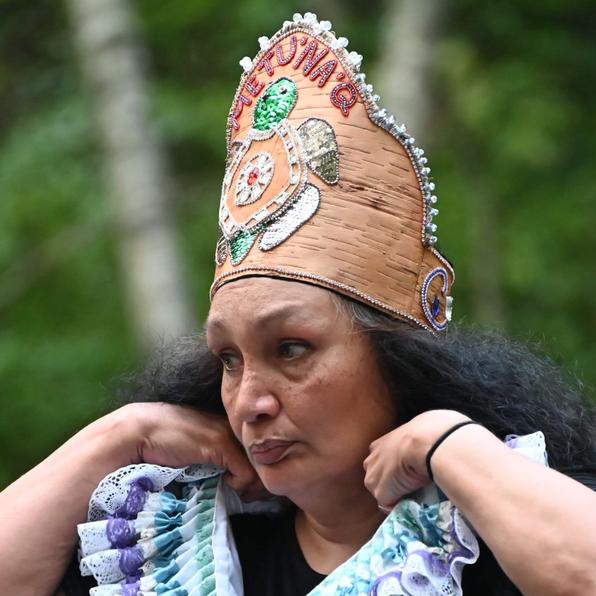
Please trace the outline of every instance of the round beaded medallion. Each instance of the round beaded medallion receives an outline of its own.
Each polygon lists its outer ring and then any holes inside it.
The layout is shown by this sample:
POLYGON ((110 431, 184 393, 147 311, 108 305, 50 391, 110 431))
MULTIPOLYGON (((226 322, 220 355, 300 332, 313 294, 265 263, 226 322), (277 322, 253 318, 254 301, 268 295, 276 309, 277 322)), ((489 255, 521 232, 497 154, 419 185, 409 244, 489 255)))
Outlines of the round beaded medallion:
POLYGON ((256 202, 261 196, 270 183, 273 177, 274 167, 274 162, 270 154, 266 152, 260 152, 249 160, 245 165, 239 177, 235 191, 235 204, 239 206, 249 205, 256 202))
POLYGON ((452 298, 447 295, 449 288, 449 279, 447 271, 444 268, 440 267, 431 271, 427 276, 422 286, 421 297, 423 311, 428 321, 436 331, 441 331, 445 329, 451 316, 451 312, 452 298), (438 277, 442 283, 439 293, 429 295, 431 283, 438 277), (442 320, 440 320, 443 309, 446 311, 442 320), (445 299, 445 310, 443 305, 443 297, 445 299))

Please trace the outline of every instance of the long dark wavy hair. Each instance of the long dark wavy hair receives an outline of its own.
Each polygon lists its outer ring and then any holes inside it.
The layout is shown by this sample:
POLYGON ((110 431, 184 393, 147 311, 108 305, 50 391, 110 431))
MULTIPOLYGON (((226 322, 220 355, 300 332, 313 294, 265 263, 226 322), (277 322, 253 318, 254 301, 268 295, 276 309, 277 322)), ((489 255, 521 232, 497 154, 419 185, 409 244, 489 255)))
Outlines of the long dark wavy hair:
MULTIPOLYGON (((550 466, 583 482, 596 490, 596 416, 594 403, 564 379, 560 370, 546 357, 537 355, 527 347, 495 333, 453 328, 440 337, 391 318, 363 304, 334 295, 337 306, 352 319, 354 332, 367 334, 377 355, 382 373, 396 401, 399 424, 404 423, 423 412, 435 409, 454 409, 482 424, 502 440, 508 434, 524 435, 540 430, 545 435, 550 466)), ((222 363, 208 350, 203 334, 181 338, 158 353, 147 368, 127 384, 126 401, 159 401, 192 406, 211 413, 225 415, 220 393, 222 363)), ((520 594, 498 565, 489 549, 482 542, 479 562, 465 569, 463 586, 465 595, 504 596, 520 594)))

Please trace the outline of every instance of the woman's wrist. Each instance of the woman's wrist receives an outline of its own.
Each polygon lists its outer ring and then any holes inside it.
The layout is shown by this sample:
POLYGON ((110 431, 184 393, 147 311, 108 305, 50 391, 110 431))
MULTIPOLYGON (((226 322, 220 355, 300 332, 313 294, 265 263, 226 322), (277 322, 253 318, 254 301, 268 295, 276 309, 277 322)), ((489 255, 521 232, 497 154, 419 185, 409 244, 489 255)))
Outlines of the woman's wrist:
POLYGON ((472 420, 464 420, 454 424, 450 427, 437 438, 427 452, 425 460, 427 473, 430 480, 434 482, 434 477, 431 463, 433 455, 450 436, 467 425, 480 424, 472 420))
POLYGON ((439 439, 450 429, 459 424, 471 422, 469 417, 456 411, 448 410, 431 410, 417 416, 407 423, 409 439, 407 443, 405 459, 414 470, 421 475, 430 477, 428 473, 427 460, 429 454, 439 439))
POLYGON ((141 463, 142 459, 140 455, 145 442, 150 435, 152 428, 155 424, 152 410, 159 406, 158 404, 140 403, 134 403, 123 406, 98 420, 89 427, 96 441, 102 457, 114 462, 114 469, 132 464, 141 463))

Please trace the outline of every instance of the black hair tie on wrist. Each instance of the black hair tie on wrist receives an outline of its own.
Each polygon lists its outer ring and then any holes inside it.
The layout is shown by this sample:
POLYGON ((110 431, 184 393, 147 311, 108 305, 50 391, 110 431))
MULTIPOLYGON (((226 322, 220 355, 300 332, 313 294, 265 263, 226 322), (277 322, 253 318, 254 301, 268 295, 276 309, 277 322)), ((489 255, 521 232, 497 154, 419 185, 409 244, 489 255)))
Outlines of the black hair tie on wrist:
POLYGON ((467 425, 474 424, 479 424, 472 420, 468 420, 456 424, 450 428, 446 431, 437 439, 429 450, 426 456, 426 466, 428 475, 431 481, 434 482, 434 479, 431 467, 431 459, 433 455, 437 449, 445 440, 448 437, 457 430, 467 425))

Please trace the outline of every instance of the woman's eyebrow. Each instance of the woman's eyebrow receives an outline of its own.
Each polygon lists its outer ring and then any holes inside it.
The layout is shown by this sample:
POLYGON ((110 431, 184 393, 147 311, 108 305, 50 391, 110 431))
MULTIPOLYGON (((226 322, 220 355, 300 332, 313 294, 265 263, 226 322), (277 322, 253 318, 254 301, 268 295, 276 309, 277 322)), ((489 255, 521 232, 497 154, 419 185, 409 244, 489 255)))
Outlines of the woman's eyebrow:
POLYGON ((224 320, 214 316, 209 315, 207 319, 204 326, 206 331, 213 330, 222 330, 226 329, 226 325, 224 320))
MULTIPOLYGON (((275 306, 254 314, 252 321, 257 326, 265 328, 282 320, 291 320, 297 322, 311 322, 317 315, 303 308, 302 303, 288 303, 280 306, 275 306)), ((227 330, 229 325, 225 318, 219 315, 208 316, 206 324, 206 329, 219 330, 227 330)))

